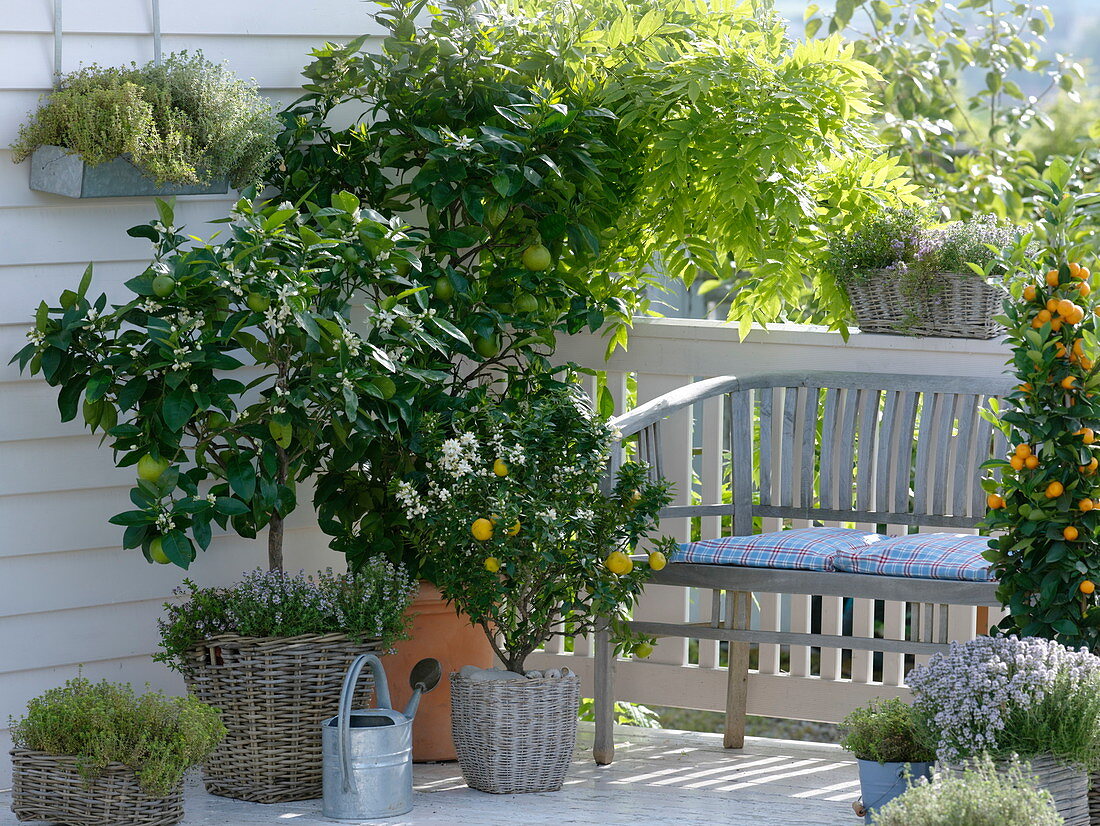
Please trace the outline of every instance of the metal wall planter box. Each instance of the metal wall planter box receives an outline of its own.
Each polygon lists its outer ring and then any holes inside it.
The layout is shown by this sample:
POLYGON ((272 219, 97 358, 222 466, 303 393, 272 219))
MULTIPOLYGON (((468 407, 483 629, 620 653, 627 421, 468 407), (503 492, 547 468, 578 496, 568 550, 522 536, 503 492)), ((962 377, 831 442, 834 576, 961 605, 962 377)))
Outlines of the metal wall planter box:
POLYGON ((87 165, 80 157, 62 148, 54 146, 43 146, 35 150, 31 158, 30 186, 32 190, 76 198, 155 196, 165 197, 183 195, 224 194, 228 192, 228 181, 224 178, 215 180, 206 185, 159 185, 131 163, 124 155, 95 166, 87 165))

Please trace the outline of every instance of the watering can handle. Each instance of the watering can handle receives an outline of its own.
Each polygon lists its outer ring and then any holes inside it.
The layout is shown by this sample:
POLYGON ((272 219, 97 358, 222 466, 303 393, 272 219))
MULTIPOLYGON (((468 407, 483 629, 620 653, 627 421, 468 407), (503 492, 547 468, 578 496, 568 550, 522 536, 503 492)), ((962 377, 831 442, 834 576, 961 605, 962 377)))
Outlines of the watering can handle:
POLYGON ((353 792, 354 782, 350 761, 350 720, 356 685, 363 667, 369 664, 373 675, 378 708, 392 709, 388 685, 383 665, 375 654, 363 654, 356 657, 344 678, 338 713, 339 723, 338 742, 343 778, 343 792, 353 792))

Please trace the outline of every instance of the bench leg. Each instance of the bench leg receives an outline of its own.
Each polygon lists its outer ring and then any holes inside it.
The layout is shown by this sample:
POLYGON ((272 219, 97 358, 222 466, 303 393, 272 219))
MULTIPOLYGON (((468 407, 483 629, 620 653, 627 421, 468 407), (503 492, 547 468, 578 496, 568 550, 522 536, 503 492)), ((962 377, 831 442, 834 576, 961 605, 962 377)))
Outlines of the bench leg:
POLYGON ((594 672, 594 699, 595 733, 593 752, 594 761, 599 765, 608 765, 614 760, 614 689, 613 685, 614 651, 605 622, 595 633, 594 672))
MULTIPOLYGON (((728 671, 725 726, 723 742, 724 748, 737 749, 744 747, 747 700, 747 683, 750 647, 749 643, 730 642, 728 652, 728 671)), ((727 627, 737 629, 748 629, 751 611, 751 593, 741 592, 727 592, 727 610, 726 623, 727 627)))

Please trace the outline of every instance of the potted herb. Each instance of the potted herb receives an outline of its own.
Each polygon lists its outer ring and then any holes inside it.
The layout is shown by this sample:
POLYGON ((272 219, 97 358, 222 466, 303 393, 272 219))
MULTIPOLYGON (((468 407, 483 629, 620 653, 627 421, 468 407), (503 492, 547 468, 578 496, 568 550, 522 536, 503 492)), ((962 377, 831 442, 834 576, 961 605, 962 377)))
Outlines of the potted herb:
POLYGON ((316 576, 256 570, 229 588, 200 588, 189 580, 176 592, 183 600, 166 604, 166 616, 160 623, 162 652, 155 657, 181 671, 191 693, 220 709, 229 734, 204 764, 205 787, 211 793, 259 803, 319 798, 322 788, 320 720, 336 714, 343 677, 355 656, 368 651, 380 653, 405 634, 405 615, 414 587, 403 571, 380 558, 374 558, 355 575, 324 572, 316 576))
POLYGON ((849 714, 842 724, 843 738, 840 744, 857 758, 861 790, 861 808, 866 823, 871 823, 874 812, 907 789, 908 781, 929 775, 935 755, 921 739, 913 709, 897 697, 885 700, 879 698, 849 714))
POLYGON ((1057 642, 1036 637, 1022 638, 1012 637, 981 637, 966 643, 952 643, 948 653, 934 655, 928 663, 911 671, 906 679, 914 694, 914 707, 934 746, 940 762, 951 766, 985 753, 1000 761, 1015 755, 1029 764, 1042 786, 1050 790, 1060 813, 1069 825, 1089 823, 1087 772, 1100 766, 1100 658, 1083 649, 1072 650, 1057 642))
POLYGON ((210 754, 226 732, 215 709, 193 698, 167 698, 157 692, 137 696, 130 686, 77 678, 30 701, 26 716, 12 723, 13 810, 19 820, 38 820, 104 826, 121 824, 167 826, 183 818, 182 788, 184 772, 210 754))
MULTIPOLYGON (((498 399, 485 395, 469 412, 456 417, 450 434, 428 427, 425 433, 427 470, 401 483, 397 492, 412 524, 419 525, 424 552, 435 558, 438 584, 445 598, 482 628, 506 670, 467 668, 451 675, 453 732, 459 763, 470 787, 496 793, 548 791, 560 788, 573 751, 579 700, 579 681, 575 674, 527 670, 526 658, 555 635, 591 633, 603 617, 619 617, 635 602, 650 568, 663 568, 667 556, 659 549, 635 562, 631 554, 656 524, 656 514, 670 499, 667 483, 649 480, 647 466, 625 463, 605 493, 599 489, 615 434, 605 421, 593 414, 575 385, 543 379, 511 384, 498 399)), ((666 550, 674 545, 669 539, 658 546, 666 550)))
POLYGON ((12 149, 15 163, 31 158, 31 189, 80 198, 158 194, 200 194, 226 191, 228 184, 240 189, 260 182, 274 154, 278 124, 267 101, 258 95, 254 83, 239 79, 225 66, 212 63, 199 53, 182 52, 168 56, 161 65, 101 68, 95 65, 61 77, 51 95, 21 129, 12 149))
POLYGON ((987 757, 966 764, 961 771, 934 772, 930 783, 927 779, 919 781, 879 811, 872 822, 878 826, 1060 826, 1065 822, 1055 808, 1053 799, 1047 790, 1036 787, 1034 777, 1014 760, 999 766, 987 757))
POLYGON ((995 318, 1007 293, 1003 285, 1005 270, 1000 262, 999 251, 1018 242, 1024 231, 991 215, 938 227, 933 225, 930 211, 914 209, 888 209, 855 226, 851 231, 831 238, 822 268, 839 283, 848 298, 860 329, 865 332, 988 339, 1001 333, 995 318))

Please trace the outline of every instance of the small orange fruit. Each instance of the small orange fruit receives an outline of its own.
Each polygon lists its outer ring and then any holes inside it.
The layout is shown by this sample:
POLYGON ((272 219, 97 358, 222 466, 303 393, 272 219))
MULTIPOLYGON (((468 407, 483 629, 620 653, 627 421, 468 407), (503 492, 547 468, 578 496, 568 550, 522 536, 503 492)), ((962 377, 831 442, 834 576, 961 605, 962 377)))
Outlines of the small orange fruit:
POLYGON ((1047 300, 1045 306, 1046 310, 1053 314, 1053 313, 1057 312, 1058 307, 1059 299, 1051 298, 1047 300))
POLYGON ((1056 333, 1061 331, 1064 321, 1060 318, 1056 318, 1050 322, 1052 331, 1056 333))
POLYGON ((1064 487, 1062 483, 1057 481, 1054 481, 1049 484, 1045 490, 1045 494, 1047 498, 1052 499, 1057 498, 1064 493, 1064 487))
POLYGON ((1080 265, 1075 262, 1068 263, 1068 269, 1070 273, 1071 277, 1077 278, 1081 269, 1080 265))
POLYGON ((1034 301, 1037 295, 1036 287, 1033 285, 1029 285, 1024 288, 1023 293, 1023 298, 1028 301, 1034 301))
POLYGON ((1082 442, 1087 445, 1090 445, 1094 443, 1096 439, 1096 435, 1092 429, 1084 427, 1076 431, 1074 435, 1082 435, 1082 442))
POLYGON ((1100 461, 1094 457, 1088 464, 1079 466, 1079 471, 1084 474, 1090 475, 1096 472, 1100 465, 1100 461))
POLYGON ((1087 497, 1080 500, 1078 504, 1078 509, 1083 512, 1087 512, 1092 510, 1096 506, 1092 499, 1087 497))
POLYGON ((1088 280, 1091 275, 1089 268, 1083 266, 1079 266, 1078 271, 1076 277, 1082 280, 1088 280))
POLYGON ((1005 500, 1000 494, 991 494, 987 496, 987 505, 989 509, 995 510, 1000 509, 1005 507, 1005 500))
POLYGON ((1083 369, 1087 371, 1091 371, 1093 369, 1094 363, 1092 360, 1086 357, 1082 357, 1079 361, 1083 369))
POLYGON ((1021 458, 1025 458, 1033 454, 1033 452, 1029 444, 1021 443, 1016 446, 1014 450, 1015 455, 1021 458))
POLYGON ((1022 470, 1025 466, 1025 460, 1013 455, 1009 461, 1010 465, 1014 470, 1018 471, 1022 470))
POLYGON ((1034 329, 1038 330, 1043 327, 1044 322, 1037 317, 1030 322, 1030 326, 1034 329))
POLYGON ((1049 310, 1043 309, 1038 312, 1036 316, 1035 320, 1041 323, 1045 323, 1051 321, 1052 315, 1049 310))
POLYGON ((1026 382, 1018 386, 1018 390, 1022 392, 1031 392, 1033 388, 1030 382, 1026 382))
POLYGON ((1060 385, 1062 388, 1068 390, 1073 388, 1076 381, 1076 377, 1072 376, 1067 376, 1061 380, 1060 385))
POLYGON ((1059 283, 1060 279, 1058 270, 1051 270, 1047 272, 1045 279, 1048 286, 1057 287, 1059 283))
POLYGON ((1024 460, 1025 466, 1028 469, 1034 469, 1039 468, 1040 462, 1037 456, 1033 455, 1028 457, 1024 460))
POLYGON ((1090 285, 1086 282, 1082 282, 1079 286, 1078 290, 1081 297, 1084 298, 1088 297, 1091 293, 1091 289, 1090 285))
POLYGON ((1062 533, 1065 540, 1070 541, 1074 541, 1079 537, 1079 532, 1077 528, 1071 525, 1064 528, 1062 533))
POLYGON ((1057 312, 1067 318, 1073 314, 1075 306, 1072 302, 1067 299, 1058 300, 1057 312))
POLYGON ((1094 582, 1086 579, 1080 583, 1079 589, 1083 594, 1090 595, 1097 589, 1094 582))

